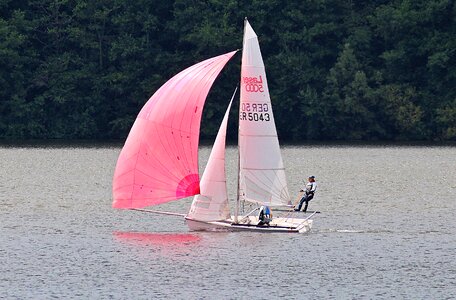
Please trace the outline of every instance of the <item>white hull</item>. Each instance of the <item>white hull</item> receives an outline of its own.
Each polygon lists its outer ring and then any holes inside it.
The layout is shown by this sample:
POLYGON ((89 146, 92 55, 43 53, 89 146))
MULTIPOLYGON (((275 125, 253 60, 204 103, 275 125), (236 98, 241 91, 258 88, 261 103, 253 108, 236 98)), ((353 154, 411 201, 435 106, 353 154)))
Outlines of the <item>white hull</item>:
POLYGON ((310 232, 313 221, 309 219, 295 218, 274 218, 269 225, 257 225, 259 221, 257 217, 250 216, 245 218, 240 222, 236 224, 233 221, 234 218, 221 221, 204 221, 196 220, 186 217, 185 219, 190 230, 195 231, 245 231, 268 232, 302 233, 310 232))

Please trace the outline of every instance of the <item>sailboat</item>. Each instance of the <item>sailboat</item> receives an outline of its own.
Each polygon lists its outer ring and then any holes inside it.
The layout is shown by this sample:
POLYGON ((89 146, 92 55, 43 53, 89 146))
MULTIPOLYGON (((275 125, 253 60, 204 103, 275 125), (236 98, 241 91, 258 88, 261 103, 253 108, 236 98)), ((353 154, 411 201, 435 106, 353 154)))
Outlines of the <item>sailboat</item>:
POLYGON ((225 140, 230 109, 236 93, 232 97, 221 124, 204 172, 200 180, 198 168, 198 152, 200 121, 204 104, 209 91, 216 78, 228 61, 236 54, 237 50, 208 59, 194 65, 177 74, 157 90, 140 111, 119 156, 113 179, 113 207, 121 209, 133 209, 159 213, 181 215, 176 213, 147 210, 143 208, 187 197, 194 196, 189 212, 184 216, 190 230, 212 230, 286 232, 306 233, 311 229, 313 212, 308 216, 293 211, 287 185, 286 176, 275 124, 264 65, 257 36, 246 18, 244 28, 240 89, 238 146, 239 160, 238 187, 232 216, 227 191, 225 165, 225 140), (265 221, 264 209, 282 208, 273 214, 281 212, 282 216, 268 216, 265 221), (241 203, 253 203, 256 207, 246 213, 240 211, 241 203))

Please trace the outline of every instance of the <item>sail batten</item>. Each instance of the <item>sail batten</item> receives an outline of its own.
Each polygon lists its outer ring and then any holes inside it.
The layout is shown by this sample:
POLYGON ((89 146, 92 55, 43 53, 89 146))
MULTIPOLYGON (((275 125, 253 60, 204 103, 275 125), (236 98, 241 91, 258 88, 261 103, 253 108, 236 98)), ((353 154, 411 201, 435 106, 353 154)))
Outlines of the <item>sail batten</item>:
POLYGON ((224 66, 236 51, 205 60, 186 69, 176 75, 159 88, 140 111, 121 152, 117 163, 113 181, 113 208, 140 208, 167 202, 200 193, 198 166, 198 151, 200 122, 204 103, 210 88, 224 66))

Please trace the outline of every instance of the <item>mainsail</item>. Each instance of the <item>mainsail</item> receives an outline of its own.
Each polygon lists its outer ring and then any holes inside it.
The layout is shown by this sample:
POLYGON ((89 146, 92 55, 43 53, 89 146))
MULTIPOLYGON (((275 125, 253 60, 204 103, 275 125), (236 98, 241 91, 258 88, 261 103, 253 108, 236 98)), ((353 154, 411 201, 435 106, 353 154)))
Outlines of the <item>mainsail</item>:
POLYGON ((197 220, 206 221, 226 220, 226 219, 230 218, 230 212, 227 193, 225 166, 225 154, 226 134, 228 118, 229 113, 233 99, 231 101, 224 116, 215 141, 200 183, 201 193, 195 196, 187 217, 197 220))
POLYGON ((290 199, 287 186, 286 178, 273 115, 263 60, 261 54, 257 36, 246 19, 245 26, 244 39, 242 57, 239 120, 239 154, 240 158, 239 185, 239 199, 271 205, 285 205, 290 203, 290 199))
POLYGON ((158 204, 198 194, 200 190, 198 167, 198 147, 201 116, 207 95, 214 81, 227 62, 237 51, 233 51, 201 62, 188 68, 176 75, 167 82, 149 99, 140 112, 131 130, 119 157, 116 167, 113 182, 113 208, 140 208, 158 204))

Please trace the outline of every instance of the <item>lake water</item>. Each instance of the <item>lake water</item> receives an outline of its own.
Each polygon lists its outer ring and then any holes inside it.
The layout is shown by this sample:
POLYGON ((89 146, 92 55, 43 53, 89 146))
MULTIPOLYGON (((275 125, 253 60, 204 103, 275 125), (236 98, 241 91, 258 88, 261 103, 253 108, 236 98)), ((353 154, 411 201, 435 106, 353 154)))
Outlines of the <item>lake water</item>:
MULTIPOLYGON (((189 232, 182 218, 111 209, 111 181, 120 146, 104 146, 30 147, 0 146, 0 298, 19 299, 77 298, 86 299, 391 299, 456 299, 456 146, 354 146, 332 145, 285 146, 283 152, 291 194, 295 195, 308 175, 315 175, 320 188, 309 208, 323 212, 314 218, 314 229, 308 234, 224 233, 199 233, 189 232)), ((234 196, 236 185, 236 148, 230 147, 227 152, 229 191, 234 196)), ((164 209, 186 213, 191 200, 187 199, 164 205, 164 209)), ((210 148, 202 147, 201 165, 205 164, 210 148)))

